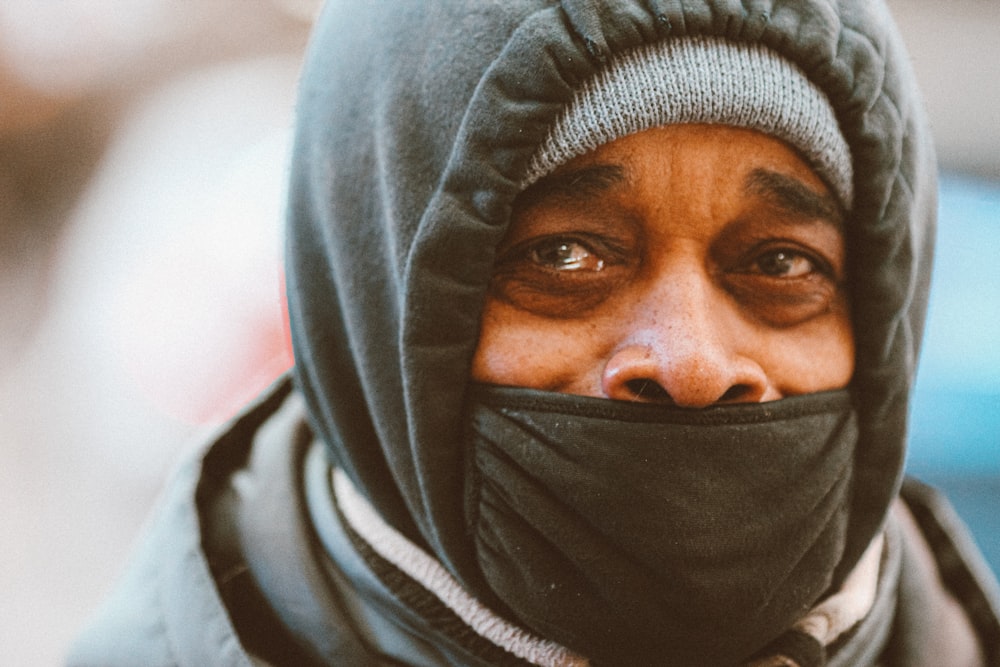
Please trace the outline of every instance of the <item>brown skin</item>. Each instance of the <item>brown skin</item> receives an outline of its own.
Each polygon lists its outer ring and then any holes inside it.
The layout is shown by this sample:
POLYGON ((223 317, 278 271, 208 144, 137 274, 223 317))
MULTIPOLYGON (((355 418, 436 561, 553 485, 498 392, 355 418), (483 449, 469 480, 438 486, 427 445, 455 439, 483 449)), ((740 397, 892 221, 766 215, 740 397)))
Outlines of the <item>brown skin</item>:
POLYGON ((844 282, 845 264, 842 215, 828 188, 791 148, 775 138, 753 131, 720 126, 674 125, 629 135, 573 160, 523 193, 515 204, 511 227, 501 246, 485 309, 471 377, 476 381, 623 400, 656 401, 697 408, 720 403, 755 402, 844 387, 854 371, 854 342, 844 282))

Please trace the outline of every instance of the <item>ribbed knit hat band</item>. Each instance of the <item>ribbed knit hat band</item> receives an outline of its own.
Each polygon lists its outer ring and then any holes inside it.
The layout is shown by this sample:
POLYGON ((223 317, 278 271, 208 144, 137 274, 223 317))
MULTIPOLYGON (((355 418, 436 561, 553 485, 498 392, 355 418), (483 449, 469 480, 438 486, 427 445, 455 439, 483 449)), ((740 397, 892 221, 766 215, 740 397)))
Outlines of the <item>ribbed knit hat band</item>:
POLYGON ((847 210, 853 202, 853 171, 849 147, 841 134, 833 109, 824 93, 794 65, 765 46, 710 37, 687 37, 667 40, 641 47, 617 56, 578 91, 533 158, 524 185, 528 186, 564 163, 613 140, 648 129, 682 123, 719 124, 757 130, 781 139, 797 149, 829 186, 847 210))

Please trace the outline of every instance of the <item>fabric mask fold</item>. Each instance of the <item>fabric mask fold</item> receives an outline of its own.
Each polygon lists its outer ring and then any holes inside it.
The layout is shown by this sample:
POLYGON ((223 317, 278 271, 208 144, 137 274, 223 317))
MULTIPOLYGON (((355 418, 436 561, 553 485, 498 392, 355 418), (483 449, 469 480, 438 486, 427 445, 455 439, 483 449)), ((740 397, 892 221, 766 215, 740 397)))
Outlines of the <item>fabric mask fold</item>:
POLYGON ((528 627, 604 664, 734 665, 782 633, 829 589, 846 540, 853 457, 857 434, 855 417, 847 391, 826 392, 768 403, 733 405, 694 410, 480 385, 470 395, 465 511, 488 596, 498 598, 528 627))

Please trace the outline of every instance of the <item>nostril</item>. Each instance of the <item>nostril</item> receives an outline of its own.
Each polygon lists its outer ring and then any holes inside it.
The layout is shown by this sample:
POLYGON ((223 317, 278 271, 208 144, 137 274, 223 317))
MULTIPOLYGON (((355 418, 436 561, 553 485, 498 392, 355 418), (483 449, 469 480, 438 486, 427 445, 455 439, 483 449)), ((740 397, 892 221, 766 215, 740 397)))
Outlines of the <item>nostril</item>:
POLYGON ((672 400, 668 392, 660 384, 653 380, 647 379, 635 379, 624 382, 625 386, 632 395, 634 400, 640 400, 654 402, 666 402, 672 400))
POLYGON ((732 386, 720 397, 719 402, 735 402, 743 400, 747 400, 749 396, 753 393, 753 389, 750 385, 744 384, 736 384, 732 386))

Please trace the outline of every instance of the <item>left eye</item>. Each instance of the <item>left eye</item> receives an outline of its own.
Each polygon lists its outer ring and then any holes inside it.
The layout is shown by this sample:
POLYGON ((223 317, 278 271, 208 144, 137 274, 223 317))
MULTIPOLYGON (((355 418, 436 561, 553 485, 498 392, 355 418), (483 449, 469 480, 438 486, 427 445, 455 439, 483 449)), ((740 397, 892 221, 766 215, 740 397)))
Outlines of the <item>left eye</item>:
POLYGON ((773 277, 794 278, 806 276, 817 270, 816 263, 805 254, 791 250, 784 249, 771 251, 757 257, 750 268, 764 275, 773 277))

